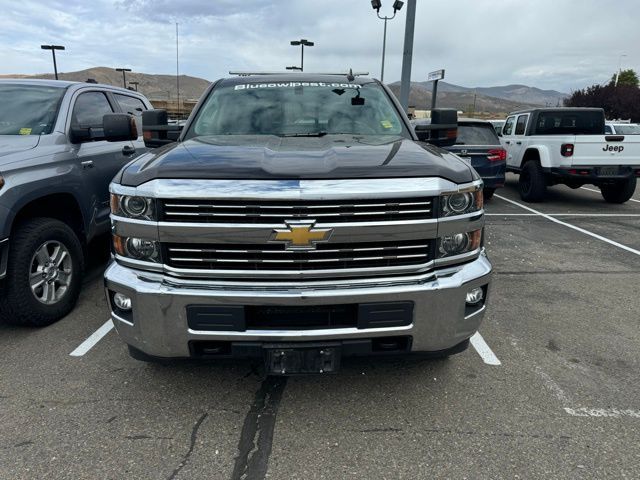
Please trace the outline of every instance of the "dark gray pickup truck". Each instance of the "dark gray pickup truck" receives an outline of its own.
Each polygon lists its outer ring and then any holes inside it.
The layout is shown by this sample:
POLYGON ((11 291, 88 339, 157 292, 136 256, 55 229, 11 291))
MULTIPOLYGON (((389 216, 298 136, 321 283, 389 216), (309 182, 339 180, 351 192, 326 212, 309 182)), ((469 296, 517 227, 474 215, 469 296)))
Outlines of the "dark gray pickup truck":
MULTIPOLYGON (((288 74, 238 77, 218 81, 204 94, 176 142, 144 154, 122 170, 111 183, 114 260, 104 275, 113 324, 135 358, 150 361, 177 358, 262 358, 269 374, 325 373, 337 370, 342 356, 414 353, 443 356, 463 351, 478 328, 484 314, 492 268, 483 248, 484 211, 481 179, 469 164, 452 154, 421 141, 422 131, 414 130, 390 91, 377 80, 349 75, 288 74)), ((435 122, 444 136, 454 144, 458 118, 454 111, 450 121, 435 122)), ((155 134, 146 125, 153 112, 145 112, 145 140, 155 134)), ((169 135, 169 126, 157 122, 157 136, 169 135)))
POLYGON ((95 236, 109 231, 109 182, 120 169, 133 158, 146 150, 142 139, 107 142, 104 136, 104 115, 131 114, 138 124, 143 111, 152 108, 148 100, 139 93, 111 86, 58 81, 14 79, 0 82, 0 319, 10 323, 35 326, 46 326, 67 314, 74 306, 80 290, 87 243, 95 236))

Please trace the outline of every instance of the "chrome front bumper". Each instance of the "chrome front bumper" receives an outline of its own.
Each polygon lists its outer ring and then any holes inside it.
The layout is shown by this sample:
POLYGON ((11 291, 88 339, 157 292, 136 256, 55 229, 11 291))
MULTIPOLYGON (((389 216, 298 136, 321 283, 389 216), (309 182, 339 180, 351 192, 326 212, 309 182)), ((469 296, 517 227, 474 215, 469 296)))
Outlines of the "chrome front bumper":
POLYGON ((471 311, 465 309, 466 294, 471 288, 489 286, 492 267, 487 257, 483 254, 475 260, 460 266, 442 268, 420 276, 393 278, 291 284, 258 282, 242 283, 176 279, 162 274, 135 270, 113 262, 104 274, 108 298, 115 291, 131 297, 133 309, 131 318, 125 319, 112 312, 112 318, 119 334, 125 342, 149 355, 159 357, 190 357, 189 343, 193 341, 268 342, 339 341, 394 336, 412 336, 411 352, 434 352, 448 349, 466 340, 476 332, 484 316, 485 304, 471 311), (328 305, 407 301, 414 303, 413 322, 408 326, 383 328, 348 328, 299 330, 197 331, 188 327, 185 307, 195 305, 234 305, 239 306, 258 305, 273 306, 328 305))

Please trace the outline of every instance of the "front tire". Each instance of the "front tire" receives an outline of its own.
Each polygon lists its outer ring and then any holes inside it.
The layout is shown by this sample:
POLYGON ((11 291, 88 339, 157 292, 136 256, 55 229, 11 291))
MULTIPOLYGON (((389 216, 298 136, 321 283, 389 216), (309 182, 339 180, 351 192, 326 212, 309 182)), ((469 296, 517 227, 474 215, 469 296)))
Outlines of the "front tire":
POLYGON ((520 173, 519 182, 519 191, 521 199, 527 202, 539 202, 543 201, 546 195, 546 180, 543 172, 538 162, 533 160, 530 160, 525 163, 520 173))
POLYGON ((19 225, 11 236, 7 273, 4 283, 0 303, 0 318, 6 323, 23 326, 40 327, 50 325, 68 314, 74 307, 80 292, 84 267, 84 258, 81 244, 73 230, 65 224, 57 220, 49 218, 33 218, 19 225))
POLYGON ((637 182, 636 177, 631 177, 626 180, 609 185, 602 185, 600 188, 603 197, 607 203, 621 204, 627 202, 633 195, 635 191, 637 182))

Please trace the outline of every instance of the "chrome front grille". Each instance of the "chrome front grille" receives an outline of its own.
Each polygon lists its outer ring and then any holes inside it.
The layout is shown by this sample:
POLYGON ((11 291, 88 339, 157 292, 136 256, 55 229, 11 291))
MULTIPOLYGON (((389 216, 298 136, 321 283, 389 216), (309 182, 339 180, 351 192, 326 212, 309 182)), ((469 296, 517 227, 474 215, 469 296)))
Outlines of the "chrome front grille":
POLYGON ((268 200, 253 201, 223 200, 176 200, 170 199, 160 200, 161 217, 164 222, 206 223, 283 224, 287 220, 314 219, 319 223, 376 222, 386 222, 429 219, 433 217, 432 199, 428 197, 415 197, 378 200, 318 200, 310 201, 268 200))
MULTIPOLYGON (((341 271, 346 270, 358 276, 365 272, 360 269, 373 269, 369 273, 375 275, 376 269, 392 267, 410 267, 413 271, 429 263, 432 257, 431 248, 432 241, 427 240, 407 240, 399 241, 346 243, 330 243, 318 244, 316 250, 298 251, 286 250, 285 245, 279 244, 165 244, 165 262, 168 267, 184 271, 193 270, 223 271, 229 273, 236 271, 248 274, 253 271, 262 273, 275 272, 310 272, 320 274, 329 271, 341 271)), ((377 274, 385 274, 385 270, 379 270, 377 274)))

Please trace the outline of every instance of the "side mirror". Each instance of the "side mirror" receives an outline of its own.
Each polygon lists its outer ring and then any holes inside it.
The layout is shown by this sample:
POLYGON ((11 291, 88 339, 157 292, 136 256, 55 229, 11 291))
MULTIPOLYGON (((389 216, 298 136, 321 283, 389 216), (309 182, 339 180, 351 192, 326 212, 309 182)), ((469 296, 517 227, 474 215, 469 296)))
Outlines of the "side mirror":
POLYGON ((457 110, 453 109, 433 109, 431 113, 431 124, 417 124, 414 129, 417 136, 420 141, 427 142, 439 147, 446 147, 455 145, 457 138, 458 121, 457 118, 457 110))
POLYGON ((104 139, 110 142, 118 142, 132 140, 136 140, 138 137, 138 133, 135 119, 132 115, 117 113, 112 113, 103 115, 103 121, 104 139))
POLYGON ((93 140, 94 138, 92 135, 92 129, 83 127, 75 126, 71 126, 70 131, 69 138, 70 136, 70 142, 74 144, 78 144, 93 140))
POLYGON ((169 125, 167 111, 162 109, 145 110, 142 114, 143 134, 145 145, 149 148, 154 148, 169 144, 177 141, 183 128, 183 125, 169 125))

